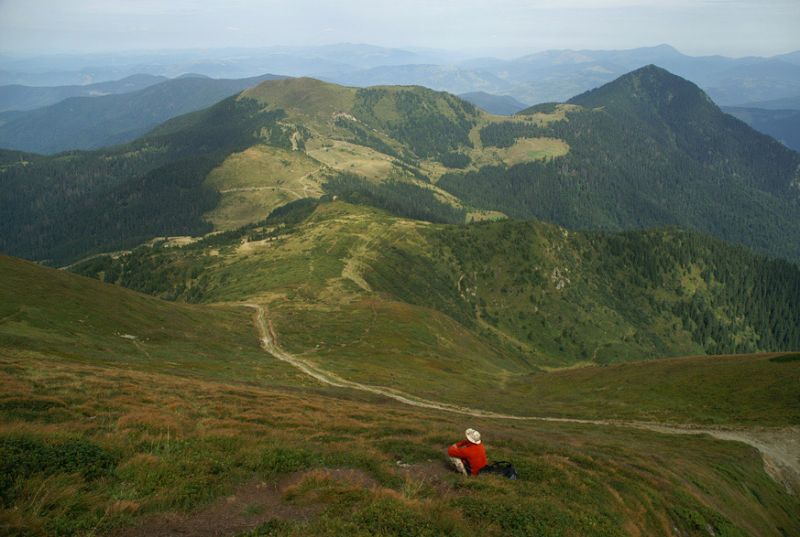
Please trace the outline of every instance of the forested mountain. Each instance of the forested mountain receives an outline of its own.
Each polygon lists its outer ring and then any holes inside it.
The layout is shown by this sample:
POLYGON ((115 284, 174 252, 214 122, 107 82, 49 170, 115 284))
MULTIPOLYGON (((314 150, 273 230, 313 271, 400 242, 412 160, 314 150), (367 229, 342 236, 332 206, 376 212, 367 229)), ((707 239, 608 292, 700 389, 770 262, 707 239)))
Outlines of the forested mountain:
POLYGON ((5 217, 0 224, 0 250, 18 256, 61 263, 93 252, 132 246, 155 236, 204 233, 214 229, 202 216, 220 203, 219 188, 204 184, 205 178, 229 156, 255 146, 275 148, 291 159, 306 148, 305 140, 337 138, 354 147, 361 147, 385 158, 389 171, 395 167, 405 176, 414 177, 408 162, 445 153, 470 142, 469 133, 480 115, 472 105, 453 96, 419 88, 377 88, 357 90, 306 79, 269 81, 235 98, 229 98, 208 109, 171 120, 133 143, 95 152, 74 152, 46 157, 10 151, 0 152, 0 206, 5 217))
POLYGON ((800 152, 800 109, 771 109, 740 107, 724 107, 723 111, 743 121, 755 129, 774 138, 795 151, 800 152))
POLYGON ((800 194, 799 155, 721 111, 693 84, 651 65, 562 104, 537 105, 509 119, 492 116, 453 95, 418 87, 347 88, 310 79, 269 80, 203 111, 175 118, 133 143, 97 152, 73 152, 51 157, 5 152, 0 170, 0 207, 6 217, 0 225, 0 251, 59 264, 90 254, 132 246, 155 236, 195 234, 230 229, 262 219, 270 210, 293 199, 320 196, 324 191, 348 201, 381 207, 401 216, 454 223, 507 216, 524 219, 539 218, 571 228, 617 230, 665 225, 693 228, 771 255, 800 260, 800 194))
POLYGON ((144 74, 135 74, 119 80, 83 85, 53 86, 27 86, 16 84, 0 86, 0 112, 30 110, 51 105, 71 97, 92 97, 133 92, 167 80, 167 77, 144 74))
POLYGON ((267 80, 282 78, 274 75, 265 75, 257 77, 242 79, 213 79, 197 76, 186 76, 158 83, 137 91, 97 97, 72 97, 50 106, 12 115, 0 125, 0 147, 25 151, 50 154, 73 149, 91 149, 124 143, 135 139, 159 124, 173 117, 207 107, 246 88, 267 80))
POLYGON ((175 119, 149 135, 131 144, 104 151, 64 153, 53 158, 0 150, 0 204, 4 217, 0 223, 0 251, 34 259, 68 260, 82 254, 136 245, 154 236, 165 234, 195 234, 211 231, 212 227, 201 219, 202 214, 215 206, 219 196, 214 190, 202 185, 205 176, 229 154, 255 143, 261 128, 274 143, 290 144, 277 125, 281 112, 263 112, 251 101, 239 101, 229 98, 208 109, 175 119))
POLYGON ((696 85, 651 65, 568 101, 572 107, 563 120, 541 125, 521 121, 525 116, 542 112, 542 106, 521 112, 518 121, 490 124, 480 130, 484 146, 506 147, 525 137, 551 137, 563 139, 571 148, 566 156, 508 167, 492 166, 473 171, 446 174, 437 184, 471 205, 502 211, 517 218, 541 218, 573 228, 619 229, 660 225, 678 225, 705 231, 727 240, 747 245, 759 251, 798 259, 800 255, 800 156, 769 137, 756 132, 737 119, 723 113, 696 85))

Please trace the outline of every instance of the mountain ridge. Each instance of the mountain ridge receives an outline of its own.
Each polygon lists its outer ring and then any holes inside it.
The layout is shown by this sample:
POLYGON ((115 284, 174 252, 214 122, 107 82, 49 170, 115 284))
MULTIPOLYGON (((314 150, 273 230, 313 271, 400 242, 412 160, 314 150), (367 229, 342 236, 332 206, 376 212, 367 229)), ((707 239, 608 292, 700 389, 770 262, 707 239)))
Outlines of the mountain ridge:
POLYGON ((122 79, 86 85, 59 86, 53 87, 27 86, 16 84, 0 86, 0 112, 30 110, 54 104, 66 98, 84 96, 96 96, 125 93, 138 90, 167 80, 167 77, 145 74, 133 74, 122 79))
POLYGON ((490 113, 498 115, 512 115, 528 107, 528 105, 524 104, 510 96, 504 95, 496 95, 479 91, 459 94, 459 97, 468 101, 482 109, 490 113))
MULTIPOLYGON (((91 237, 106 236, 101 245, 88 235, 58 242, 58 262, 70 262, 92 253, 159 236, 233 229, 249 221, 236 215, 245 212, 250 221, 295 197, 319 196, 322 192, 392 210, 397 214, 451 223, 498 217, 539 218, 573 228, 623 229, 682 224, 767 253, 800 259, 792 218, 798 213, 800 156, 720 111, 697 86, 656 67, 646 67, 566 103, 534 107, 509 119, 489 115, 451 94, 414 86, 349 88, 308 78, 267 81, 208 109, 170 120, 133 144, 106 151, 75 154, 67 159, 30 157, 28 166, 9 156, 2 178, 20 186, 6 188, 6 199, 26 192, 18 202, 47 210, 36 197, 67 187, 37 176, 37 171, 55 165, 58 171, 89 179, 91 170, 113 165, 120 190, 104 191, 94 179, 87 181, 89 198, 65 214, 93 230, 91 237), (152 208, 171 202, 141 190, 145 184, 172 192, 183 214, 154 215, 154 221, 122 215, 133 210, 119 202, 135 196, 138 215, 151 214, 152 208), (113 207, 123 225, 97 227, 91 223, 102 206, 113 207), (137 229, 151 226, 150 236, 124 232, 135 220, 137 229)), ((33 251, 22 230, 27 211, 11 212, 11 221, 6 223, 4 250, 27 244, 28 252, 53 250, 55 238, 47 238, 33 251)), ((43 214, 27 224, 27 235, 50 220, 43 214)))
POLYGON ((69 150, 84 150, 116 145, 134 140, 170 118, 207 107, 224 98, 262 81, 280 77, 276 75, 266 75, 245 79, 213 79, 200 75, 189 75, 151 85, 141 90, 114 95, 91 97, 71 97, 50 106, 16 114, 0 125, 0 147, 30 152, 51 154, 69 150))

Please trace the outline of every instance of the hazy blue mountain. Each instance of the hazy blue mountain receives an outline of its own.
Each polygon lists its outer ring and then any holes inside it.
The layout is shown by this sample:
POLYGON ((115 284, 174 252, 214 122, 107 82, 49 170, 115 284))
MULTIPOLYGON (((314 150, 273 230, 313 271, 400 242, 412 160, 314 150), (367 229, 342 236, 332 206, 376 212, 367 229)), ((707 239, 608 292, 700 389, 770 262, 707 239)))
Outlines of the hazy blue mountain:
POLYGON ((772 57, 775 59, 798 65, 800 65, 800 50, 796 51, 772 57))
POLYGON ((722 110, 734 116, 748 124, 753 128, 778 140, 791 149, 800 152, 800 110, 774 110, 755 108, 733 107, 726 107, 722 110))
POLYGON ((30 110, 50 105, 71 97, 91 97, 132 92, 145 88, 166 80, 166 77, 143 74, 135 74, 120 80, 84 85, 77 85, 46 87, 15 85, 0 86, 0 112, 12 110, 30 110))
POLYGON ((375 68, 325 76, 320 78, 339 84, 362 87, 381 85, 416 85, 457 94, 478 91, 485 91, 491 93, 496 93, 511 87, 508 83, 492 73, 480 71, 464 69, 455 66, 439 65, 399 65, 397 66, 383 66, 375 68))
POLYGON ((472 92, 458 95, 463 99, 490 113, 498 115, 512 115, 528 107, 529 106, 507 95, 496 95, 484 92, 472 92))
POLYGON ((683 54, 668 44, 627 50, 596 51, 590 50, 553 50, 536 53, 509 60, 486 58, 469 59, 453 65, 432 64, 428 65, 388 65, 342 73, 329 73, 325 78, 334 82, 359 86, 402 84, 416 84, 456 93, 482 92, 509 95, 523 102, 540 102, 563 101, 574 95, 605 84, 630 71, 652 63, 695 82, 720 104, 729 105, 756 100, 773 99, 800 94, 800 66, 791 61, 791 54, 773 58, 754 57, 737 59, 718 56, 693 57, 683 54))
POLYGON ((25 114, 25 112, 21 111, 14 111, 10 111, 0 112, 0 126, 1 126, 25 114))
POLYGON ((769 59, 768 60, 751 63, 747 60, 743 60, 727 69, 714 74, 710 73, 704 74, 698 73, 688 77, 696 81, 704 87, 712 98, 721 105, 733 105, 739 103, 757 101, 765 101, 794 96, 800 94, 800 65, 769 59))
POLYGON ((342 43, 330 45, 311 47, 282 47, 280 52, 292 56, 310 58, 316 58, 343 63, 359 68, 369 68, 387 65, 399 65, 433 63, 440 63, 443 59, 443 54, 434 50, 419 52, 362 44, 342 43))
POLYGON ((53 105, 31 111, 0 114, 0 147, 38 153, 55 153, 72 149, 91 149, 123 143, 139 137, 157 125, 173 117, 204 108, 227 97, 265 80, 281 78, 273 75, 242 79, 211 79, 201 75, 192 75, 166 81, 136 92, 98 97, 80 97, 70 98, 53 105))
POLYGON ((749 101, 779 98, 800 93, 800 65, 774 58, 745 58, 735 59, 718 56, 688 56, 667 45, 617 51, 565 50, 544 52, 501 63, 494 67, 485 67, 486 71, 506 73, 508 81, 527 84, 529 95, 520 94, 521 88, 516 88, 512 94, 518 98, 532 102, 541 102, 545 100, 563 100, 575 94, 577 90, 584 91, 612 80, 631 70, 650 64, 655 64, 699 85, 719 104, 735 104, 749 101), (531 100, 538 93, 543 96, 531 100))
POLYGON ((755 108, 773 110, 800 110, 800 95, 796 96, 766 101, 749 102, 737 106, 739 107, 744 108, 755 108))
POLYGON ((186 72, 194 72, 217 78, 242 78, 268 72, 294 76, 311 76, 338 83, 361 86, 406 84, 421 85, 458 94, 480 91, 511 96, 522 102, 534 103, 566 100, 571 96, 604 84, 630 71, 649 64, 655 64, 696 83, 721 105, 737 106, 747 102, 785 98, 800 95, 800 53, 790 53, 768 58, 759 57, 731 58, 720 56, 688 56, 668 45, 622 50, 549 50, 509 60, 490 58, 464 59, 463 55, 435 50, 406 50, 347 43, 324 46, 298 47, 279 46, 256 49, 235 48, 206 51, 173 51, 166 53, 137 53, 116 57, 102 54, 36 58, 16 58, 0 57, 0 84, 21 83, 34 85, 81 84, 119 78, 135 73, 145 72, 172 78, 186 72))
POLYGON ((36 86, 77 85, 116 79, 142 72, 173 78, 187 72, 199 73, 216 78, 239 78, 250 77, 269 72, 295 76, 341 73, 387 65, 446 63, 463 59, 463 55, 430 49, 412 51, 370 45, 342 43, 322 46, 277 46, 258 48, 231 48, 211 50, 178 50, 154 53, 142 52, 119 54, 79 54, 47 56, 18 56, 0 55, 0 84, 23 84, 36 86))

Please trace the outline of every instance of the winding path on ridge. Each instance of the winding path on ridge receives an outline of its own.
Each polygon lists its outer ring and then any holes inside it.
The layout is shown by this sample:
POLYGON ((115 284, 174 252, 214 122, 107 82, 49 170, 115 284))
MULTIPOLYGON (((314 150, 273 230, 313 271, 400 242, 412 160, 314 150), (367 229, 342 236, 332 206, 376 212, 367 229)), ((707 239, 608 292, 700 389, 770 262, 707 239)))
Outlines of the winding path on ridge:
POLYGON ((245 303, 240 305, 254 309, 254 322, 263 350, 276 358, 289 364, 322 383, 336 387, 358 390, 390 398, 406 405, 460 414, 480 418, 527 421, 537 421, 623 427, 641 429, 668 434, 706 434, 718 439, 744 443, 757 449, 761 454, 766 472, 777 482, 784 486, 789 494, 800 492, 800 428, 790 427, 779 429, 715 429, 646 422, 615 420, 601 420, 540 416, 522 416, 498 413, 424 399, 389 388, 370 385, 351 381, 325 370, 282 349, 277 343, 277 338, 271 321, 267 316, 265 307, 259 304, 245 303))

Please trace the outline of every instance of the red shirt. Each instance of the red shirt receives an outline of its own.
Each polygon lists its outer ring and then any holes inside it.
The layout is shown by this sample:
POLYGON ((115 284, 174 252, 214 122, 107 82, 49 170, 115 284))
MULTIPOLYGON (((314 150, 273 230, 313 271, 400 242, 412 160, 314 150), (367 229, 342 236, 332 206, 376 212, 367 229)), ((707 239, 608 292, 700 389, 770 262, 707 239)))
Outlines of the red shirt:
POLYGON ((475 444, 466 440, 465 439, 453 446, 449 447, 447 452, 449 456, 468 460, 472 475, 477 475, 480 470, 487 465, 487 461, 484 444, 475 444))

